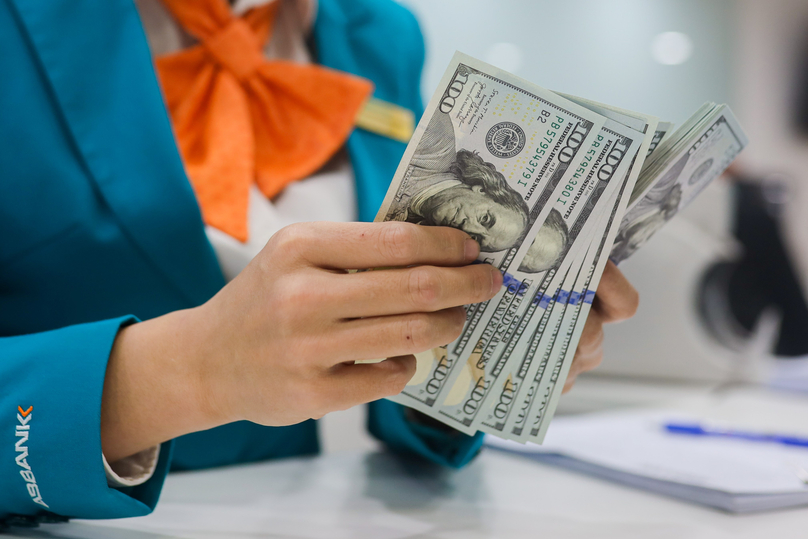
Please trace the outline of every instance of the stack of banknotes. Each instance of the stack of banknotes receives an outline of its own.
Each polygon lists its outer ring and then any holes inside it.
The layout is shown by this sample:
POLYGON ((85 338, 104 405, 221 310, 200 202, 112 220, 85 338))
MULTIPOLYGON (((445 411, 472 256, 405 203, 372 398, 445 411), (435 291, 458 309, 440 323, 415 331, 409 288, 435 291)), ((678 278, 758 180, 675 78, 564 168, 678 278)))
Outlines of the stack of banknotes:
POLYGON ((481 260, 502 270, 505 284, 493 300, 467 307, 467 321, 460 337, 448 345, 418 355, 417 372, 401 394, 391 399, 428 415, 467 434, 481 431, 520 442, 541 443, 554 413, 607 260, 619 263, 630 256, 716 177, 722 173, 747 144, 747 138, 727 105, 706 104, 674 133, 671 124, 654 117, 550 91, 457 52, 428 105, 399 166, 377 218, 464 229, 481 244, 481 260))

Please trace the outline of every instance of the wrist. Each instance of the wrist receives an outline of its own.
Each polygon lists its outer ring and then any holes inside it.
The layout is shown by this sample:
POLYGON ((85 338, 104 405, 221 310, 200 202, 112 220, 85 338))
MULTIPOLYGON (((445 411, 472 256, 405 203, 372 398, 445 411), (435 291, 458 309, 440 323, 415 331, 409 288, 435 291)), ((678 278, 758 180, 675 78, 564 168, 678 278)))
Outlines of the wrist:
POLYGON ((209 389, 208 376, 197 366, 208 363, 203 356, 214 352, 206 344, 205 315, 196 308, 170 313, 164 316, 123 328, 116 339, 108 363, 102 399, 101 422, 102 449, 107 459, 112 462, 188 433, 215 427, 227 421, 209 403, 209 389))
POLYGON ((201 430, 233 422, 242 419, 232 412, 234 407, 230 405, 231 396, 226 388, 227 372, 222 368, 228 364, 228 351, 233 349, 225 340, 230 331, 217 322, 217 317, 210 302, 191 310, 172 313, 178 315, 174 321, 178 331, 185 335, 186 349, 179 357, 180 366, 178 376, 186 385, 188 392, 188 401, 194 408, 197 422, 207 426, 194 430, 201 430))

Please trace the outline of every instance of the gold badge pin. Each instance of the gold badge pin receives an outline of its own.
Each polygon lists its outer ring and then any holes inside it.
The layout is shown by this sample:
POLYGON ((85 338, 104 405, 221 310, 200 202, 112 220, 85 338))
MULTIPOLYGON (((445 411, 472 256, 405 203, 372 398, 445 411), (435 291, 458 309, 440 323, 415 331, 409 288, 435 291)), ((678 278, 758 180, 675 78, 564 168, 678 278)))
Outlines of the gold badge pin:
POLYGON ((370 98, 360 111, 356 121, 356 126, 373 133, 403 142, 408 142, 412 136, 415 128, 415 116, 409 109, 375 98, 370 98))

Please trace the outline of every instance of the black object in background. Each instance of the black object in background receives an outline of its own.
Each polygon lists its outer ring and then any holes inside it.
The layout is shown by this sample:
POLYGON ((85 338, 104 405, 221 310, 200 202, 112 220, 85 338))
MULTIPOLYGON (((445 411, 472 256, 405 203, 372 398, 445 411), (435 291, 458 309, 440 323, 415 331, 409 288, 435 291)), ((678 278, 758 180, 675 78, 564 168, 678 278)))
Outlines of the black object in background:
POLYGON ((700 299, 700 310, 707 326, 719 340, 723 340, 728 329, 741 338, 749 336, 765 309, 773 307, 781 314, 781 327, 774 353, 780 357, 795 357, 808 355, 808 306, 781 234, 779 215, 784 197, 771 195, 779 188, 775 185, 739 180, 734 184, 735 210, 733 233, 745 249, 739 261, 718 263, 707 271, 702 283, 700 299))

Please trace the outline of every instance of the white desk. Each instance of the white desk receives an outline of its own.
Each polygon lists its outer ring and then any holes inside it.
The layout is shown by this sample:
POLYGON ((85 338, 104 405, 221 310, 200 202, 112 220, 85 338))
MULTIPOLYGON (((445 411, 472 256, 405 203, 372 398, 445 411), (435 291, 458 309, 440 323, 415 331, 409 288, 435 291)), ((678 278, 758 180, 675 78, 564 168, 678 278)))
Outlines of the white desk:
MULTIPOLYGON (((317 538, 354 539, 433 538, 450 539, 499 538, 547 538, 740 539, 784 539, 808 537, 808 509, 736 516, 627 488, 488 450, 469 467, 457 473, 376 451, 351 451, 304 459, 296 459, 209 471, 173 475, 168 478, 158 509, 148 517, 118 521, 76 522, 17 533, 16 538, 149 539, 190 538, 317 538)), ((758 412, 773 418, 786 410, 782 401, 758 412)))

